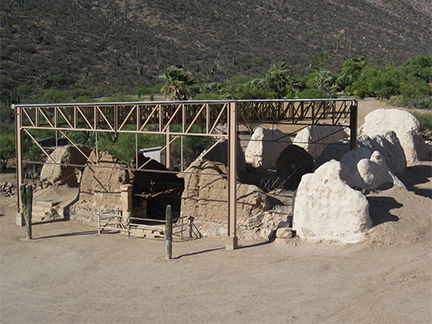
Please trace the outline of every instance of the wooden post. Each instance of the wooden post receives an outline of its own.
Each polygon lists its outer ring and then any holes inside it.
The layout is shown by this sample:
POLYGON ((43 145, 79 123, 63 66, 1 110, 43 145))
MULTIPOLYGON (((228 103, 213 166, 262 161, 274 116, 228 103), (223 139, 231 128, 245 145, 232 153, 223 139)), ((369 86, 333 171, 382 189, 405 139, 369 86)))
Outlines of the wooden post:
POLYGON ((165 247, 166 259, 172 259, 172 220, 171 205, 167 205, 166 210, 166 218, 165 237, 165 247))
POLYGON ((31 238, 32 240, 32 223, 31 225, 32 212, 33 189, 32 185, 29 184, 25 185, 23 183, 20 187, 20 190, 22 202, 22 207, 26 225, 26 238, 30 240, 31 238))

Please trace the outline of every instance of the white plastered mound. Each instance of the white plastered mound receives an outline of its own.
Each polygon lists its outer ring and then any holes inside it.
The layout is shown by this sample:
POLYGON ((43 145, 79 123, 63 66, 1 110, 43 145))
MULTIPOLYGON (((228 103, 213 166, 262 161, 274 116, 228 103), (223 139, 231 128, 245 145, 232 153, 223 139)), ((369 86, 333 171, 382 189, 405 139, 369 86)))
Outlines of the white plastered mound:
POLYGON ((324 150, 329 144, 337 142, 342 139, 350 137, 345 131, 345 128, 342 126, 337 126, 322 124, 317 125, 312 125, 305 128, 298 133, 294 139, 293 144, 300 146, 304 149, 316 159, 319 157, 324 150))
POLYGON ((397 109, 377 109, 370 113, 365 118, 365 122, 359 130, 359 135, 366 134, 370 137, 377 135, 383 135, 389 131, 394 131, 396 134, 404 151, 406 160, 407 166, 415 165, 421 159, 427 155, 427 150, 426 145, 420 131, 420 122, 409 112, 397 109))
POLYGON ((367 147, 358 147, 348 152, 342 157, 341 162, 343 164, 349 169, 353 177, 354 184, 354 188, 358 189, 373 190, 382 189, 396 185, 402 188, 406 189, 402 182, 391 172, 382 153, 376 151, 372 152, 367 147))
POLYGON ((381 135, 370 136, 367 134, 358 135, 357 140, 359 147, 365 147, 369 148, 371 152, 378 151, 384 155, 387 164, 389 168, 392 173, 397 173, 404 172, 406 168, 406 162, 404 150, 401 145, 399 139, 394 131, 388 131, 381 135))
POLYGON ((253 167, 258 168, 268 169, 276 167, 276 161, 281 153, 287 146, 291 144, 291 141, 287 134, 277 129, 273 129, 257 127, 252 135, 245 152, 246 162, 252 165, 253 167))
POLYGON ((324 164, 313 173, 304 175, 296 193, 294 204, 293 221, 293 229, 296 231, 300 238, 317 241, 335 241, 343 243, 357 243, 363 240, 365 235, 372 226, 372 221, 369 214, 369 204, 366 198, 362 193, 351 188, 353 184, 352 176, 348 168, 336 160, 332 160, 324 164))

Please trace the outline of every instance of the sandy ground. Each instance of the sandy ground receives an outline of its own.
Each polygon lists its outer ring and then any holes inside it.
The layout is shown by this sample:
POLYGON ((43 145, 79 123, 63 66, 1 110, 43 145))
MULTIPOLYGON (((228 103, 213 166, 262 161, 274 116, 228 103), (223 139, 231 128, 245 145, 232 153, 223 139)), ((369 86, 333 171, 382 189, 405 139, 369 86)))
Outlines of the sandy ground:
POLYGON ((208 239, 174 242, 174 260, 164 260, 164 240, 128 238, 119 234, 97 234, 96 227, 67 221, 38 224, 33 226, 33 240, 25 241, 25 228, 15 226, 15 199, 0 196, 0 323, 432 323, 432 231, 431 227, 432 207, 432 161, 423 161, 420 165, 410 168, 400 176, 410 191, 395 188, 369 194, 371 215, 379 221, 363 243, 351 245, 306 242, 294 239, 285 245, 240 241, 241 249, 227 252, 224 240, 208 239))

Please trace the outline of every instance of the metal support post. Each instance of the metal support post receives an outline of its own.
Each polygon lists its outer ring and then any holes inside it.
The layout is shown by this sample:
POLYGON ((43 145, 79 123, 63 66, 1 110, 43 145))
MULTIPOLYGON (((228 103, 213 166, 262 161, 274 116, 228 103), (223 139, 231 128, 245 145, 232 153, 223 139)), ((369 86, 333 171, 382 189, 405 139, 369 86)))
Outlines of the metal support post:
POLYGON ((167 126, 167 132, 165 135, 165 166, 169 171, 171 168, 171 153, 170 134, 170 126, 167 126))
POLYGON ((12 105, 11 107, 15 112, 15 124, 16 146, 16 166, 17 186, 18 190, 17 191, 17 197, 18 201, 17 203, 18 209, 16 217, 16 226, 25 226, 25 221, 23 211, 23 207, 21 197, 21 193, 19 189, 23 183, 23 177, 24 173, 23 166, 23 147, 22 134, 23 132, 21 128, 22 108, 12 105))
POLYGON ((238 239, 236 233, 236 189, 237 167, 237 125, 236 106, 236 102, 232 102, 229 104, 228 125, 228 173, 228 235, 226 243, 226 250, 235 250, 238 246, 238 239))
POLYGON ((354 102, 351 107, 350 112, 350 150, 353 150, 357 145, 357 116, 358 104, 357 100, 354 100, 354 102))

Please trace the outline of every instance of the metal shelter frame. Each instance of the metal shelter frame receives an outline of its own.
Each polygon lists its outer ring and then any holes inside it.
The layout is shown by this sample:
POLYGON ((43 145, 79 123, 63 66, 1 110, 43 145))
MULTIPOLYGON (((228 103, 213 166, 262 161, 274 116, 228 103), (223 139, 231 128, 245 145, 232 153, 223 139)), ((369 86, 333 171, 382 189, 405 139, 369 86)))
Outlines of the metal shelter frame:
MULTIPOLYGON (((197 101, 124 102, 72 103, 50 104, 17 104, 12 106, 15 112, 16 132, 17 183, 19 187, 24 181, 24 164, 33 164, 41 162, 23 160, 23 139, 25 135, 32 140, 47 157, 47 163, 66 165, 54 160, 32 135, 30 131, 41 129, 55 131, 57 141, 58 135, 66 139, 84 155, 77 145, 66 135, 68 131, 83 131, 99 133, 104 132, 120 134, 127 133, 136 135, 136 161, 138 161, 138 134, 164 134, 166 163, 167 170, 171 168, 171 159, 170 144, 177 138, 181 138, 181 171, 183 171, 183 136, 210 136, 228 140, 228 216, 228 236, 226 245, 227 249, 236 249, 238 245, 236 231, 236 207, 237 137, 239 124, 263 123, 269 124, 315 125, 321 122, 325 122, 331 125, 337 125, 342 121, 349 121, 351 150, 356 146, 357 114, 358 103, 354 98, 344 99, 262 100, 221 100, 197 101), (226 133, 216 132, 219 124, 226 124, 226 133), (172 125, 181 125, 180 131, 171 129, 172 125), (196 131, 193 125, 201 125, 201 132, 196 131)), ((139 171, 162 172, 159 170, 143 170, 144 165, 139 166, 137 162, 135 168, 124 168, 139 171)), ((20 194, 18 189, 18 212, 22 210, 20 194)), ((86 160, 94 167, 99 167, 91 161, 86 160)))

